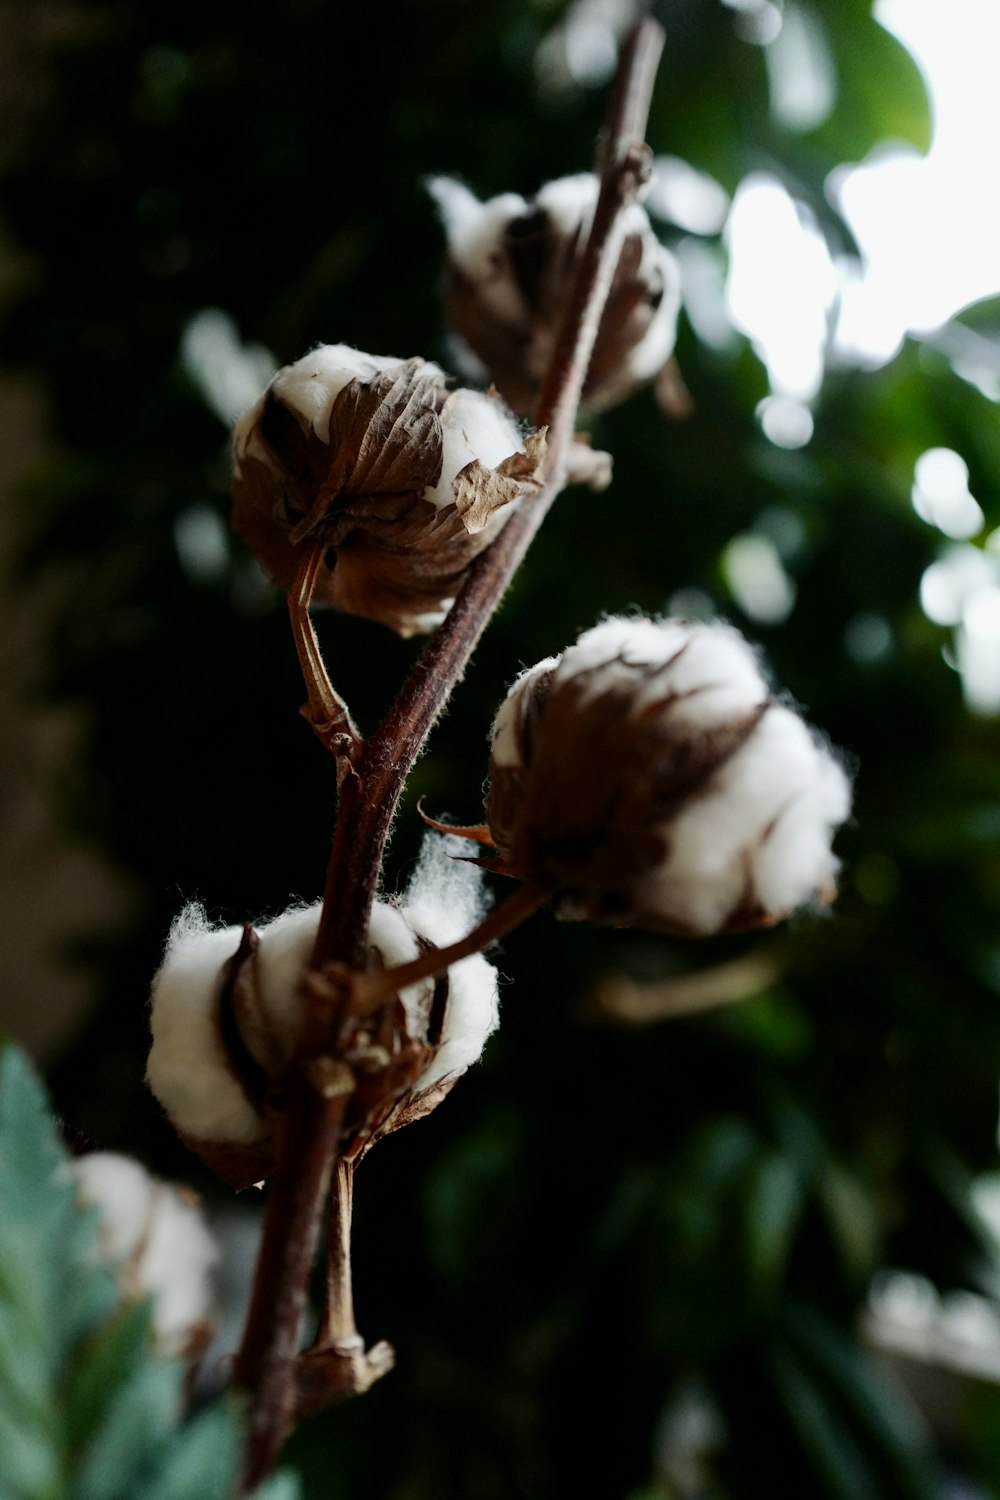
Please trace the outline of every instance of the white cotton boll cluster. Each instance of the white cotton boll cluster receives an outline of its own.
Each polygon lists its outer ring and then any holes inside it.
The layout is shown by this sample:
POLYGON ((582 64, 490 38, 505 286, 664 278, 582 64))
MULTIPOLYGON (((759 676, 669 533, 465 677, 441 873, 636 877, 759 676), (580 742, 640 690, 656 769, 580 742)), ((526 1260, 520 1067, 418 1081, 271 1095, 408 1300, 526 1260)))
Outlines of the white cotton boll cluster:
POLYGON ((772 696, 757 653, 732 627, 722 622, 690 624, 682 620, 610 619, 585 634, 558 659, 548 659, 517 678, 494 723, 487 816, 499 859, 509 870, 552 894, 558 914, 701 935, 775 921, 812 899, 831 900, 838 863, 830 848, 833 834, 850 814, 850 782, 839 761, 792 709, 772 696))
POLYGON ((475 459, 488 468, 495 468, 511 455, 525 451, 516 423, 499 397, 463 388, 451 393, 440 413, 442 436, 442 472, 438 483, 423 490, 422 498, 440 510, 454 502, 454 481, 459 472, 475 459))
POLYGON ((71 1164, 80 1205, 96 1209, 99 1216, 99 1248, 101 1256, 115 1267, 122 1293, 129 1298, 153 1296, 153 1332, 159 1351, 176 1357, 189 1352, 211 1318, 213 1302, 209 1272, 219 1259, 219 1250, 191 1194, 151 1177, 138 1162, 119 1154, 100 1152, 80 1157, 71 1164))
MULTIPOLYGON (((421 857, 405 898, 405 917, 414 931, 440 948, 449 945, 473 930, 485 913, 486 903, 481 870, 462 857, 466 846, 460 838, 444 837, 429 832, 425 837, 421 857)), ((488 1038, 499 1024, 497 971, 480 953, 459 961, 449 969, 449 990, 440 1047, 414 1086, 414 1093, 423 1092, 448 1077, 456 1077, 479 1059, 488 1038)))

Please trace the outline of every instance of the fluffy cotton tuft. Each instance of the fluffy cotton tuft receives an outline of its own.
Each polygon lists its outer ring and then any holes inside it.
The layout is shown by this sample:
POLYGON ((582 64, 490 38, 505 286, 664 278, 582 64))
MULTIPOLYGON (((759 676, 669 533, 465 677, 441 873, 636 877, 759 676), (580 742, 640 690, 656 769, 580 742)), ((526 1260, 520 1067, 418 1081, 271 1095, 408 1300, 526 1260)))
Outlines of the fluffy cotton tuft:
POLYGON ((224 966, 237 952, 243 935, 241 927, 212 927, 200 905, 190 904, 176 917, 168 936, 163 962, 152 982, 150 1018, 152 1045, 147 1064, 146 1082, 179 1131, 196 1139, 246 1144, 259 1140, 265 1132, 263 1121, 247 1099, 222 1050, 217 1021, 217 1007, 224 966))
MULTIPOLYGON (((460 838, 444 837, 429 831, 424 840, 421 856, 406 895, 404 908, 407 921, 419 935, 443 948, 471 931, 485 915, 486 903, 481 870, 463 857, 465 846, 460 838)), ((440 1047, 414 1086, 414 1094, 425 1091, 447 1077, 456 1077, 480 1058, 487 1039, 498 1027, 499 1013, 496 969, 479 953, 458 962, 449 969, 449 992, 440 1047)))
POLYGON ((678 620, 610 619, 585 634, 558 659, 547 659, 515 681, 494 722, 488 816, 500 858, 518 875, 552 891, 559 914, 700 935, 773 921, 812 899, 830 900, 838 864, 830 840, 850 811, 850 783, 839 761, 792 709, 772 696, 756 651, 727 623, 693 624, 678 620))
POLYGON ((119 1154, 99 1152, 78 1158, 71 1164, 80 1203, 97 1210, 100 1224, 99 1253, 115 1267, 123 1294, 131 1298, 153 1295, 153 1333, 161 1353, 174 1356, 186 1354, 210 1320, 213 1303, 209 1273, 220 1257, 218 1247, 203 1219, 192 1194, 152 1178, 138 1162, 119 1154))
POLYGON ((441 477, 437 484, 424 489, 422 498, 439 510, 453 503, 455 477, 476 458, 487 468, 495 468, 514 453, 524 453, 524 446, 516 424, 502 401, 494 393, 490 395, 467 389, 454 391, 445 403, 440 416, 443 444, 441 477))

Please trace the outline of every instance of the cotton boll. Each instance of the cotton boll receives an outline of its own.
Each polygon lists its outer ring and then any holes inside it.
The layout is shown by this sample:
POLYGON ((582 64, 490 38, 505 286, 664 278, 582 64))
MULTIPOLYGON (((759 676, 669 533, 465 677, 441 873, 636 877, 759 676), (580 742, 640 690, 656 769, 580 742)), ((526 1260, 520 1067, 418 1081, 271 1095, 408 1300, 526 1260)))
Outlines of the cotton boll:
POLYGON ((243 935, 240 927, 211 928, 202 908, 190 904, 171 926, 163 962, 152 983, 150 1024, 153 1038, 145 1075, 150 1088, 179 1130, 196 1139, 244 1143, 257 1142, 265 1132, 264 1124, 243 1091, 222 1050, 217 1021, 217 1004, 224 966, 237 952, 243 935))
MULTIPOLYGON (((428 185, 439 206, 448 238, 447 307, 460 341, 519 415, 533 417, 558 336, 575 271, 587 243, 600 186, 594 174, 579 174, 547 183, 528 201, 510 192, 480 204, 464 185, 437 177, 428 185)), ((641 384, 658 376, 673 352, 680 301, 680 272, 675 260, 656 238, 643 208, 633 203, 621 218, 621 248, 582 394, 583 406, 597 412, 619 403, 641 384)))
POLYGON ((233 525, 277 585, 292 588, 310 562, 313 601, 379 621, 405 636, 432 629, 450 608, 471 564, 498 534, 521 495, 535 492, 541 483, 542 440, 537 434, 524 440, 498 398, 471 391, 450 392, 441 367, 421 359, 396 360, 335 345, 321 347, 279 371, 260 400, 237 422, 233 437, 233 525))
POLYGON ((837 863, 830 846, 834 831, 849 813, 849 782, 840 766, 793 710, 773 699, 755 651, 728 625, 612 618, 585 634, 555 663, 540 664, 516 682, 495 720, 487 814, 499 860, 511 871, 551 894, 558 915, 700 935, 774 921, 813 898, 830 899, 837 863))
POLYGON ((173 1356, 184 1355, 203 1333, 213 1311, 209 1274, 219 1257, 218 1248, 191 1196, 153 1178, 135 1161, 114 1153, 95 1153, 76 1159, 72 1164, 80 1204, 97 1209, 100 1222, 100 1254, 115 1266, 123 1294, 129 1297, 153 1296, 153 1333, 160 1353, 173 1356))

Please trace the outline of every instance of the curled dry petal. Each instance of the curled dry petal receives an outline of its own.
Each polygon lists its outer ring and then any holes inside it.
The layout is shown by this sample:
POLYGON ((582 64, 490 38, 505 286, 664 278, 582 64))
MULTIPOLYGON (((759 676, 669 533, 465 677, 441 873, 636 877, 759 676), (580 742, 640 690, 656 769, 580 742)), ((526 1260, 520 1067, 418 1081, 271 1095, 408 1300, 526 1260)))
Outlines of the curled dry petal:
POLYGON ((382 621, 404 636, 434 627, 448 610, 472 562, 493 537, 520 496, 538 484, 539 438, 533 439, 529 459, 515 426, 498 397, 461 389, 449 394, 442 370, 427 361, 375 358, 341 346, 323 346, 278 373, 261 399, 238 423, 234 433, 233 524, 278 585, 289 587, 305 554, 325 549, 314 598, 346 611, 382 621))
POLYGON ((515 682, 494 723, 487 815, 500 862, 522 877, 551 890, 560 915, 699 935, 772 923, 806 901, 831 899, 837 863, 829 847, 833 831, 849 814, 849 782, 839 763, 792 709, 773 697, 752 648, 726 624, 609 620, 586 634, 560 658, 539 663, 515 682))

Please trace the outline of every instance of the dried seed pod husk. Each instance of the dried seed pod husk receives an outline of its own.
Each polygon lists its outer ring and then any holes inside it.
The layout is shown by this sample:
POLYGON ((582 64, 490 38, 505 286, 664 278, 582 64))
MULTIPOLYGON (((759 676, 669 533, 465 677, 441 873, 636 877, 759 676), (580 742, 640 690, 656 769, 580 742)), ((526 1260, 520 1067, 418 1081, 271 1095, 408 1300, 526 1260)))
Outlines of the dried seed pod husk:
POLYGON ((313 595, 317 601, 385 623, 404 636, 432 629, 444 617, 475 558, 493 539, 522 495, 538 487, 544 442, 537 435, 523 440, 499 396, 467 390, 449 391, 441 368, 426 361, 378 358, 338 345, 323 346, 278 373, 260 400, 237 424, 233 439, 233 524, 278 586, 290 587, 304 558, 320 549, 323 559, 313 595))
POLYGON ((830 847, 832 833, 849 813, 850 788, 842 766, 792 708, 773 697, 754 650, 729 625, 629 619, 608 621, 583 635, 562 657, 541 662, 515 682, 494 723, 487 816, 502 867, 551 891, 559 916, 696 935, 768 925, 804 903, 832 897, 837 863, 830 847))
MULTIPOLYGON (((449 316, 459 337, 470 373, 484 370, 515 411, 531 418, 552 356, 575 266, 586 244, 600 185, 592 173, 550 181, 530 201, 510 192, 481 204, 465 186, 449 178, 433 178, 428 185, 440 208, 448 237, 445 297, 449 316)), ((676 260, 657 240, 643 207, 633 204, 624 215, 622 244, 582 395, 582 405, 593 413, 617 405, 640 386, 659 377, 673 354, 680 301, 680 276, 676 260)))

